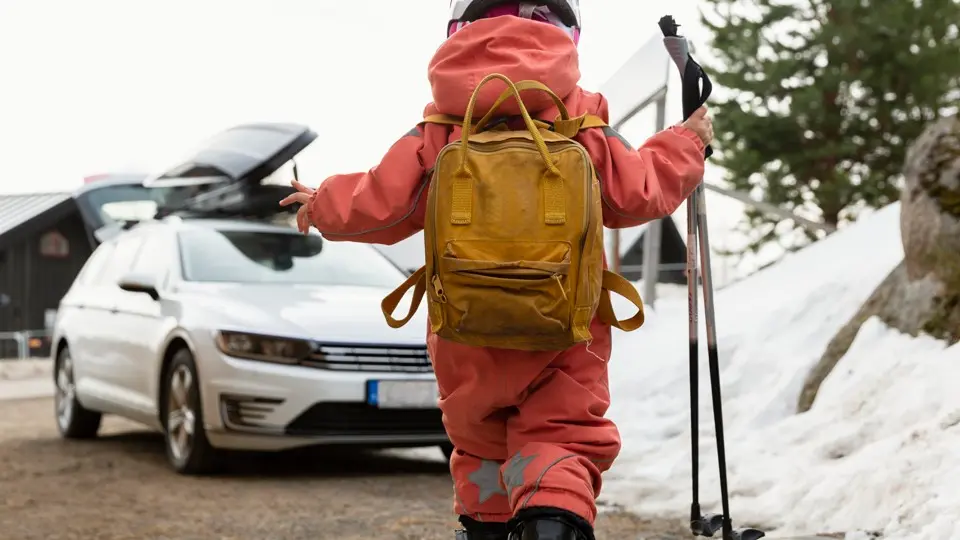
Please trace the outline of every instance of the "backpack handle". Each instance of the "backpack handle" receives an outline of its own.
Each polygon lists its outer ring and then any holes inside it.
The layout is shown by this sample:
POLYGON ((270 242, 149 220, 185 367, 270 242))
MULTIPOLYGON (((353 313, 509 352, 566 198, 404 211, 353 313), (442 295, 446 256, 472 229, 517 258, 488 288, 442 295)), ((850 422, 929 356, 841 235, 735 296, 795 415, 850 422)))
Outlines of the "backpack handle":
MULTIPOLYGON (((526 80, 515 83, 516 89, 521 92, 525 90, 538 90, 547 93, 551 98, 559 111, 561 120, 569 120, 569 113, 563 101, 548 87, 538 81, 532 80, 526 80)), ((476 125, 476 132, 482 131, 492 119, 494 115, 502 104, 512 95, 512 90, 508 88, 503 91, 499 97, 491 107, 488 112, 476 125)))
POLYGON ((461 141, 463 150, 461 160, 460 171, 466 171, 468 140, 473 128, 472 123, 472 116, 482 87, 492 80, 498 79, 504 82, 508 87, 504 92, 515 97, 519 107, 521 115, 548 170, 548 174, 552 174, 557 178, 561 177, 559 171, 550 156, 545 143, 536 125, 533 121, 520 96, 520 89, 507 77, 498 73, 494 73, 487 76, 479 82, 472 95, 467 108, 462 126, 461 141))

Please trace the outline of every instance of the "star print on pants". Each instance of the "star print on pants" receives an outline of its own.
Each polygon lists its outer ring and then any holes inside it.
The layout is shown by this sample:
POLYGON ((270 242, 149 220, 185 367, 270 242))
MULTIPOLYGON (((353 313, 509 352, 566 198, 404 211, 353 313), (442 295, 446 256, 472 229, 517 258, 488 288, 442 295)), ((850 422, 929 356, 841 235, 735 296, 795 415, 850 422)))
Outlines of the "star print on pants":
POLYGON ((524 475, 526 468, 537 456, 536 454, 524 457, 518 452, 509 461, 503 473, 503 479, 508 493, 512 493, 515 488, 520 487, 524 485, 524 475))
POLYGON ((479 489, 479 503, 482 504, 495 495, 506 495, 506 492, 501 485, 500 480, 500 463, 489 460, 481 460, 481 464, 479 468, 468 476, 469 481, 476 485, 479 489))

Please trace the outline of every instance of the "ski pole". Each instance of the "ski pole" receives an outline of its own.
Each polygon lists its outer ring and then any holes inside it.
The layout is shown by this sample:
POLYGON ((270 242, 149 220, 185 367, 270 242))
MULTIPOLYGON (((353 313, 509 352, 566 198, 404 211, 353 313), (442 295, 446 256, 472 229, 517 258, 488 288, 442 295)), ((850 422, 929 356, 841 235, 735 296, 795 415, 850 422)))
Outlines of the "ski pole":
POLYGON ((697 257, 697 226, 696 197, 692 194, 687 201, 687 240, 686 267, 688 298, 689 330, 689 363, 690 397, 691 449, 692 473, 692 499, 690 511, 690 525, 692 533, 699 534, 703 529, 703 518, 699 502, 699 380, 698 367, 699 347, 698 298, 697 287, 699 271, 697 257))
MULTIPOLYGON (((757 540, 766 534, 758 529, 733 529, 730 517, 726 467, 721 394, 711 265, 706 213, 705 191, 701 182, 687 202, 688 222, 688 286, 690 321, 690 358, 693 501, 691 505, 691 532, 696 535, 711 537, 721 528, 723 540, 757 540), (698 337, 697 316, 698 304, 696 291, 697 269, 695 241, 699 246, 702 269, 700 273, 703 289, 709 365, 720 479, 722 514, 702 515, 699 505, 698 398, 698 337)), ((664 44, 680 71, 682 81, 684 118, 688 118, 705 103, 712 90, 712 84, 700 66, 691 57, 686 39, 678 35, 678 25, 671 16, 665 16, 658 22, 664 37, 664 44)), ((705 159, 712 155, 712 148, 708 145, 705 150, 705 159)))
MULTIPOLYGON (((689 360, 692 498, 690 510, 690 530, 695 535, 711 537, 722 528, 723 516, 717 515, 703 515, 699 503, 699 329, 698 313, 699 303, 697 290, 699 271, 697 258, 699 241, 698 228, 698 199, 696 190, 687 200, 687 264, 689 331, 689 360)), ((660 19, 659 25, 664 36, 664 43, 668 51, 680 70, 682 78, 686 75, 687 65, 688 46, 685 39, 677 35, 677 25, 671 16, 666 16, 660 19)), ((694 100, 688 99, 686 85, 684 85, 684 118, 689 117, 697 108, 688 109, 701 104, 699 93, 694 100)), ((712 149, 706 149, 705 157, 712 153, 712 149)))

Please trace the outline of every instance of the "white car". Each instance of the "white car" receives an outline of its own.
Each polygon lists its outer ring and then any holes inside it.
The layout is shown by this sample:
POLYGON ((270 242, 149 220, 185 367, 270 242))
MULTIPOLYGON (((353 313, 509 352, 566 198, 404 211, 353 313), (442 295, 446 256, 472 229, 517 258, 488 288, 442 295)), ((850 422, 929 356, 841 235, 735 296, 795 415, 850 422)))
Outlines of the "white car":
POLYGON ((169 462, 178 473, 197 474, 217 468, 221 451, 235 449, 273 451, 309 445, 352 444, 387 447, 440 445, 448 456, 452 450, 441 423, 436 382, 425 346, 426 318, 397 330, 387 327, 380 310, 381 299, 406 278, 403 272, 370 245, 324 241, 319 235, 301 235, 288 226, 231 219, 196 219, 173 216, 142 222, 98 246, 59 305, 53 338, 56 420, 62 436, 70 438, 95 437, 104 413, 123 416, 164 432, 169 462))

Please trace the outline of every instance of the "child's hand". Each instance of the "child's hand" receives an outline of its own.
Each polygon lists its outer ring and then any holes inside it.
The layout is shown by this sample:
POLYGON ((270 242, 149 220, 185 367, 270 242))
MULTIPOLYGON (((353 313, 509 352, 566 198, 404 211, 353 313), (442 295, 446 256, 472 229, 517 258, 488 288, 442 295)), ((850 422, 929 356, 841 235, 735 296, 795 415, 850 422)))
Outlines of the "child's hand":
POLYGON ((696 111, 685 121, 681 125, 695 132, 702 141, 705 146, 711 144, 714 134, 712 121, 708 115, 706 106, 702 106, 696 111))
POLYGON ((298 191, 279 201, 280 206, 285 207, 297 203, 301 204, 296 216, 296 220, 298 229, 302 234, 307 234, 312 223, 310 212, 310 198, 316 190, 306 187, 294 179, 290 184, 298 191))

